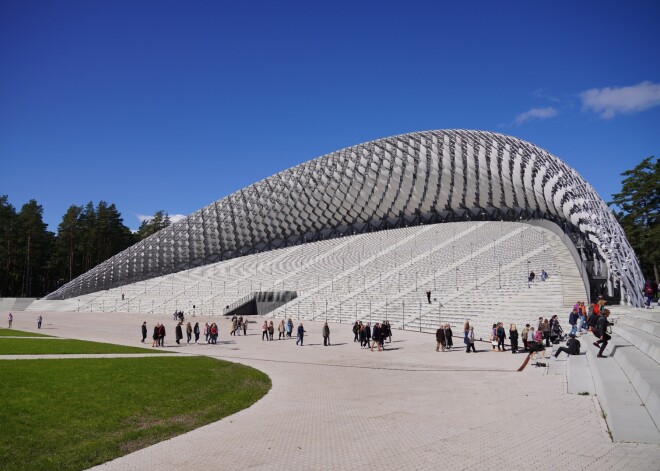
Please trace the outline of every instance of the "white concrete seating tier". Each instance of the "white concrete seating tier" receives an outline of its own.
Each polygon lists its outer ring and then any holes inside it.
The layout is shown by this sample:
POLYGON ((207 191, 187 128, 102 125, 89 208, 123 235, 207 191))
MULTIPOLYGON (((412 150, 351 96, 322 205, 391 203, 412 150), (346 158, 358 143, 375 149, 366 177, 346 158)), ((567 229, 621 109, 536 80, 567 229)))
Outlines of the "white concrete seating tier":
POLYGON ((592 343, 597 339, 591 334, 581 336, 583 345, 586 350, 597 394, 605 414, 614 439, 618 441, 630 441, 660 444, 660 317, 652 311, 616 306, 611 309, 614 322, 612 339, 605 351, 606 359, 595 358, 598 350, 592 343))
POLYGON ((204 315, 221 313, 224 307, 252 292, 261 291, 297 291, 298 298, 275 311, 272 315, 312 319, 327 318, 337 322, 353 322, 356 318, 375 321, 387 318, 394 327, 428 331, 435 330, 439 321, 457 324, 469 319, 478 325, 478 337, 487 335, 488 325, 496 321, 527 323, 542 305, 547 315, 565 313, 566 281, 577 284, 578 299, 570 299, 570 304, 585 297, 579 274, 562 242, 550 231, 525 224, 500 222, 462 222, 412 227, 331 239, 237 258, 62 301, 36 301, 29 309, 62 310, 113 312, 169 313, 178 310, 204 315), (545 283, 537 280, 528 287, 527 274, 529 268, 539 275, 542 267, 551 275, 545 283), (432 290, 433 304, 427 304, 425 290, 432 290))

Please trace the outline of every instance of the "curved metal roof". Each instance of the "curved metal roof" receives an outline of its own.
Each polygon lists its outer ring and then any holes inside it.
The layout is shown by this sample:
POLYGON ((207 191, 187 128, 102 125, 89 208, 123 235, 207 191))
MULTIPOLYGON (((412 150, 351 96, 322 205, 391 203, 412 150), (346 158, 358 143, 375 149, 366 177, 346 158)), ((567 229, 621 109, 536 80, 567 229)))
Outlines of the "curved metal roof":
POLYGON ((633 304, 641 304, 642 275, 634 253, 617 221, 593 188, 574 169, 539 147, 513 137, 490 132, 459 130, 438 130, 399 135, 352 146, 311 160, 255 183, 199 210, 111 258, 50 294, 46 299, 60 299, 109 288, 247 254, 344 234, 411 225, 458 220, 473 217, 488 219, 548 219, 560 223, 569 223, 594 244, 595 250, 605 261, 614 280, 618 280, 633 304))

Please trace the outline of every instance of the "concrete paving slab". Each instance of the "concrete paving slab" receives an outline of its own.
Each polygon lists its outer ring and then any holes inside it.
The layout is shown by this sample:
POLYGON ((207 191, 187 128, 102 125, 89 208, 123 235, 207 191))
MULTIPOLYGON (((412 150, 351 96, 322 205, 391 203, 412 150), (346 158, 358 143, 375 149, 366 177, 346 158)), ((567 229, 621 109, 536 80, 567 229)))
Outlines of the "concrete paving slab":
MULTIPOLYGON (((434 335, 395 331, 392 342, 384 352, 364 350, 354 343, 349 324, 331 324, 332 347, 322 346, 321 323, 303 323, 308 333, 304 347, 297 347, 294 340, 261 341, 261 317, 249 325, 248 336, 227 337, 228 321, 221 319, 219 345, 183 345, 167 350, 185 353, 202 354, 246 364, 266 372, 274 382, 271 392, 251 407, 222 420, 99 466, 101 470, 204 469, 258 470, 363 469, 425 469, 490 470, 521 466, 551 470, 610 469, 660 469, 660 445, 640 444, 630 448, 610 441, 598 406, 592 397, 565 394, 565 379, 560 375, 547 375, 546 369, 529 367, 517 372, 526 356, 492 352, 489 343, 478 344, 479 354, 466 354, 462 347, 444 353, 436 352, 434 335), (587 436, 589 447, 581 446, 587 436)), ((140 343, 140 324, 146 320, 151 328, 155 322, 165 322, 168 332, 165 344, 170 347, 174 324, 170 316, 111 314, 55 313, 44 316, 51 334, 134 346, 140 343)), ((16 317, 17 328, 28 330, 33 319, 16 317)))

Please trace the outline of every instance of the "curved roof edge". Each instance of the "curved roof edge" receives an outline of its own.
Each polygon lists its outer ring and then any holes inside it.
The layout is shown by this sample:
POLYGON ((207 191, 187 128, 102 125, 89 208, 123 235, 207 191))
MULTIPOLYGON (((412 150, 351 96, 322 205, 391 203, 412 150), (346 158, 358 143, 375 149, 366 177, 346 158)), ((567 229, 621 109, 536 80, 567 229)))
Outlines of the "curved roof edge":
POLYGON ((462 130, 439 130, 410 133, 376 140, 345 148, 292 167, 242 189, 203 208, 107 260, 48 295, 45 299, 61 299, 135 282, 243 255, 340 235, 413 225, 477 218, 499 220, 547 219, 576 229, 594 248, 607 265, 612 282, 620 282, 623 299, 637 306, 642 304, 643 277, 636 257, 616 219, 591 185, 561 160, 535 145, 510 136, 491 132, 462 130))

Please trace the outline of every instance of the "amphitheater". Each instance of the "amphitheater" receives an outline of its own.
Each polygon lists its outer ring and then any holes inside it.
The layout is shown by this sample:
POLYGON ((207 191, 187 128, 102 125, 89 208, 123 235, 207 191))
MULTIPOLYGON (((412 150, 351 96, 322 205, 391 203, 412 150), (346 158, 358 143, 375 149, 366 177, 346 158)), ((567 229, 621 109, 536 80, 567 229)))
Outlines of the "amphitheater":
MULTIPOLYGON (((593 411, 602 408, 612 445, 607 451, 613 469, 660 469, 660 383, 660 323, 641 308, 643 279, 637 259, 615 218, 593 188, 579 174, 557 158, 530 143, 499 134, 475 131, 429 131, 392 137, 350 147, 288 169, 207 206, 69 282, 45 298, 21 305, 3 299, 0 310, 24 309, 26 313, 45 312, 85 338, 97 338, 93 332, 78 329, 77 324, 91 318, 98 325, 113 325, 102 331, 120 343, 132 320, 163 321, 179 310, 201 319, 226 319, 234 314, 267 318, 291 318, 313 329, 327 320, 333 330, 349 332, 351 323, 389 321, 399 338, 434 344, 432 336, 440 323, 450 323, 458 335, 465 320, 475 327, 476 337, 487 341, 493 322, 535 325, 536 318, 558 314, 566 329, 568 314, 577 301, 589 302, 602 293, 611 304, 617 323, 606 361, 596 361, 590 338, 583 335, 583 354, 518 374, 523 358, 507 355, 506 374, 531 375, 514 380, 519 390, 528 381, 545 376, 550 393, 547 400, 593 411), (580 392, 599 399, 586 406, 580 392), (628 468, 633 456, 644 456, 628 468), (542 269, 550 276, 541 282, 542 269)), ((255 343, 251 357, 227 352, 219 355, 289 377, 267 361, 291 361, 330 366, 328 357, 275 357, 255 343)), ((388 367, 434 372, 425 353, 404 360, 405 351, 388 367)), ((462 357, 445 366, 452 371, 482 371, 462 357)), ((568 463, 560 469, 585 469, 605 463, 593 456, 577 468, 568 463)), ((528 396, 502 393, 502 400, 523 404, 528 396)), ((570 426, 578 438, 590 428, 578 421, 570 426)), ((352 352, 341 355, 346 367, 358 367, 352 352)), ((502 367, 491 358, 479 361, 496 372, 502 367)), ((404 405, 391 412, 405 417, 404 405)), ((299 469, 310 469, 310 461, 303 461, 299 469)), ((403 383, 394 394, 407 394, 403 383)), ((118 468, 135 465, 119 461, 118 468)), ((311 415, 320 411, 309 405, 311 415)))
POLYGON ((388 230, 321 241, 250 255, 64 300, 34 302, 28 310, 147 313, 168 313, 177 310, 204 316, 227 313, 250 302, 256 293, 269 293, 256 307, 267 316, 346 323, 362 320, 372 322, 389 320, 393 328, 434 332, 440 322, 461 325, 467 319, 487 338, 490 324, 503 320, 523 324, 530 321, 530 313, 538 311, 542 299, 542 314, 569 312, 575 302, 588 299, 583 282, 575 262, 561 236, 543 227, 520 223, 498 222, 457 222, 388 230), (528 271, 540 273, 543 268, 549 275, 548 280, 528 283, 528 271), (297 292, 297 297, 287 302, 280 301, 278 295, 297 292), (432 302, 428 303, 426 293, 431 290, 432 302))

